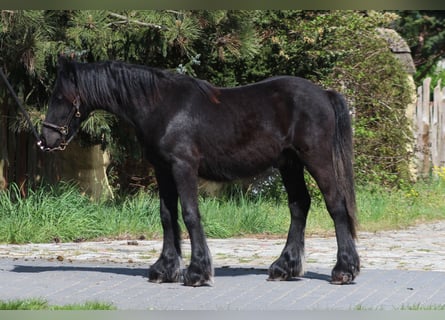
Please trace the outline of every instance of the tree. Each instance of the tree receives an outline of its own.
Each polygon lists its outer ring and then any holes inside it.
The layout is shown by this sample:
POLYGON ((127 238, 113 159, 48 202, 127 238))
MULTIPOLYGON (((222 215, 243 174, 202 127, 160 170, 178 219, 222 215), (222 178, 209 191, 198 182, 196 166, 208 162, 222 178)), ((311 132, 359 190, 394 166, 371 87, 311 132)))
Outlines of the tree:
POLYGON ((397 185, 402 184, 410 179, 409 167, 411 155, 409 147, 412 141, 412 135, 410 129, 410 120, 406 116, 406 107, 413 102, 413 88, 409 84, 405 69, 390 51, 387 43, 377 31, 377 28, 388 26, 398 17, 390 13, 384 13, 371 11, 366 13, 354 12, 337 12, 320 16, 311 23, 321 36, 319 49, 334 62, 331 71, 321 78, 321 83, 344 93, 351 104, 354 119, 355 163, 357 180, 362 183, 376 182, 380 184, 397 185))
POLYGON ((394 13, 370 11, 366 12, 348 11, 311 12, 307 11, 270 11, 265 13, 258 21, 263 31, 262 52, 256 58, 254 66, 248 66, 250 71, 259 69, 274 74, 289 73, 311 79, 326 88, 332 88, 344 94, 351 105, 354 118, 354 128, 356 175, 359 183, 377 182, 392 185, 396 185, 410 178, 409 165, 411 155, 408 148, 400 146, 408 146, 411 141, 410 123, 405 114, 406 108, 412 101, 413 92, 409 90, 408 79, 404 69, 391 52, 386 42, 377 31, 378 28, 392 25, 398 18, 394 13))
POLYGON ((427 10, 429 11, 398 11, 397 14, 401 17, 396 22, 394 26, 397 31, 408 41, 417 70, 415 79, 418 84, 428 75, 434 72, 438 61, 445 58, 445 11, 427 10))
MULTIPOLYGON (((22 99, 30 112, 34 113, 29 106, 41 104, 46 99, 41 98, 46 96, 48 88, 43 80, 48 74, 45 67, 45 54, 50 48, 52 43, 50 39, 54 33, 54 29, 46 23, 44 11, 17 11, 1 10, 0 46, 0 66, 8 77, 16 91, 22 99)), ((27 178, 27 146, 29 142, 28 135, 22 131, 27 128, 26 122, 22 121, 7 91, 0 86, 0 141, 2 145, 0 157, 1 169, 0 175, 6 183, 8 179, 16 182, 20 185, 22 193, 24 193, 24 184, 27 178), (15 134, 7 129, 12 128, 15 134), (9 166, 16 170, 8 170, 9 166), (6 171, 6 177, 2 177, 6 171)))
MULTIPOLYGON (((57 55, 63 54, 85 62, 113 59, 165 68, 205 79, 220 87, 247 84, 274 75, 287 74, 304 77, 345 94, 353 107, 356 151, 357 175, 361 181, 382 181, 393 183, 406 177, 406 165, 410 154, 398 145, 408 143, 409 129, 404 112, 409 93, 405 90, 404 75, 397 61, 391 54, 386 43, 379 36, 376 28, 396 25, 397 14, 374 11, 323 11, 269 10, 262 11, 220 10, 107 11, 87 10, 61 11, 3 11, 1 29, 0 62, 7 67, 14 85, 37 122, 41 121, 55 77, 57 55)), ((130 153, 136 157, 140 153, 130 128, 106 114, 98 112, 83 124, 82 140, 84 144, 103 143, 112 154, 114 161, 124 162, 130 153)))
MULTIPOLYGON (((113 59, 171 69, 180 72, 196 75, 193 67, 200 64, 198 50, 215 54, 224 55, 226 59, 243 54, 248 51, 243 42, 247 43, 246 36, 237 29, 240 25, 247 25, 248 20, 244 20, 248 14, 240 11, 219 11, 215 12, 193 11, 123 11, 119 12, 88 10, 68 11, 9 11, 3 10, 0 34, 2 38, 0 53, 3 58, 0 62, 9 68, 12 81, 36 123, 41 122, 55 77, 57 55, 63 54, 81 61, 88 62, 113 59), (209 41, 198 41, 203 38, 204 31, 216 30, 209 41), (219 44, 215 39, 226 39, 219 44)), ((140 151, 130 133, 131 129, 121 123, 117 124, 116 119, 102 112, 95 112, 82 126, 82 143, 88 145, 100 143, 106 144, 112 151, 114 160, 123 160, 123 154, 139 155, 140 151)), ((7 132, 6 127, 12 127, 16 134, 26 138, 27 124, 20 120, 20 115, 15 114, 7 119, 17 119, 17 121, 3 120, 2 132, 7 132)), ((22 171, 21 185, 25 180, 26 168, 22 171)), ((15 155, 22 154, 21 159, 28 158, 25 153, 17 151, 15 155)), ((7 98, 7 94, 2 92, 2 97, 7 98)), ((11 158, 5 152, 4 158, 11 158)), ((10 104, 5 101, 5 108, 10 104)), ((17 180, 12 175, 11 180, 17 180)), ((26 149, 26 144, 21 144, 26 149)))

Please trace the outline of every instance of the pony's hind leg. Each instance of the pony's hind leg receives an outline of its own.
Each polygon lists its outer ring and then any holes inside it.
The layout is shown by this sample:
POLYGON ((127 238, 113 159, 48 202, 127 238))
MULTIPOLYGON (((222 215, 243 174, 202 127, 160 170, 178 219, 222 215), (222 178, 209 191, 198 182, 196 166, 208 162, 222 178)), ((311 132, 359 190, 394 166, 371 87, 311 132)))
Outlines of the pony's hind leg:
MULTIPOLYGON (((360 261, 359 256, 356 250, 354 237, 355 223, 350 216, 354 213, 348 213, 345 196, 342 191, 335 176, 332 162, 323 164, 319 163, 315 166, 311 165, 308 169, 316 181, 324 197, 327 209, 334 222, 337 241, 337 262, 332 271, 332 277, 331 282, 334 284, 348 284, 352 282, 359 273, 360 269, 360 261)), ((317 159, 323 159, 322 156, 317 159)))
POLYGON ((307 214, 310 206, 310 197, 304 179, 304 167, 295 156, 286 160, 284 164, 279 167, 284 185, 288 195, 288 201, 291 217, 291 221, 286 244, 280 256, 269 268, 269 276, 268 280, 286 280, 303 275, 304 271, 304 238, 307 214))

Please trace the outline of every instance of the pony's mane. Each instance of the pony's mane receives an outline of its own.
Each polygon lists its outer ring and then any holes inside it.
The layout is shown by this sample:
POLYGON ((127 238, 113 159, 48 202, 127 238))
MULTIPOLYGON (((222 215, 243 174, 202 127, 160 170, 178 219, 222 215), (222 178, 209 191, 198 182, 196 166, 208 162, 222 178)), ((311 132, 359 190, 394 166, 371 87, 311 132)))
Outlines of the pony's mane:
POLYGON ((72 62, 71 66, 78 93, 83 101, 88 101, 90 104, 98 106, 110 106, 139 104, 142 102, 152 106, 162 98, 159 88, 162 81, 189 81, 195 85, 199 90, 203 94, 214 103, 218 103, 218 89, 206 81, 193 78, 186 75, 177 74, 169 71, 156 68, 139 65, 135 65, 122 62, 108 61, 106 62, 85 64, 85 63, 72 62))

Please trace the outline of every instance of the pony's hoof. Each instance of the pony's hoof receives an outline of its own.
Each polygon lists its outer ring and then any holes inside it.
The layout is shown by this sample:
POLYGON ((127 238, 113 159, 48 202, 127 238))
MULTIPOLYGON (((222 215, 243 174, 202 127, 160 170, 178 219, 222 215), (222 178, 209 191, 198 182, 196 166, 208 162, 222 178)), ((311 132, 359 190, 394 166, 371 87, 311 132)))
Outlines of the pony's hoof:
POLYGON ((156 283, 173 282, 179 282, 180 280, 180 273, 179 268, 177 271, 173 272, 168 272, 168 273, 150 268, 148 272, 149 283, 150 282, 156 283))
POLYGON ((336 272, 334 272, 332 273, 331 284, 341 285, 346 284, 352 284, 355 277, 350 273, 336 272))
POLYGON ((358 276, 359 272, 359 268, 353 267, 355 266, 350 266, 348 271, 343 271, 337 267, 333 269, 331 277, 331 283, 337 285, 350 284, 354 283, 354 279, 358 276))
POLYGON ((184 270, 183 277, 184 285, 187 286, 194 286, 192 287, 205 286, 212 285, 214 281, 213 280, 213 274, 212 270, 205 272, 199 272, 195 268, 191 268, 189 267, 188 269, 184 270))
POLYGON ((179 282, 181 277, 179 258, 171 259, 164 258, 160 258, 156 263, 152 265, 148 271, 149 282, 157 283, 170 282, 179 282))
POLYGON ((269 267, 268 273, 269 277, 268 277, 267 281, 285 281, 294 278, 302 276, 304 272, 302 265, 301 260, 295 258, 293 261, 289 261, 282 257, 281 257, 269 267))

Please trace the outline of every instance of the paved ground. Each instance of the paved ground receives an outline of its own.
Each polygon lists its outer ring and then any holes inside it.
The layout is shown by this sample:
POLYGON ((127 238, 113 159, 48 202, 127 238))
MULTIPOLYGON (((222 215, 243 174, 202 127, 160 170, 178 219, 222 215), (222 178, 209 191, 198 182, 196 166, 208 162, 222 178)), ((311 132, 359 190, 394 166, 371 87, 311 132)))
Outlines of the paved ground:
MULTIPOLYGON (((286 282, 266 282, 268 265, 279 255, 285 239, 243 239, 209 240, 209 247, 212 252, 216 269, 214 286, 192 288, 177 284, 154 284, 147 281, 147 267, 156 260, 162 244, 158 241, 109 241, 85 243, 11 245, 0 245, 0 300, 31 298, 44 298, 51 304, 59 305, 89 301, 110 302, 120 309, 145 310, 282 310, 347 309, 366 308, 391 310, 405 306, 445 304, 445 221, 400 231, 359 234, 358 249, 362 259, 362 272, 355 284, 344 286, 330 285, 329 274, 335 260, 336 246, 335 238, 307 238, 306 273, 302 278, 286 282)), ((187 263, 189 243, 184 240, 185 258, 187 263)))

